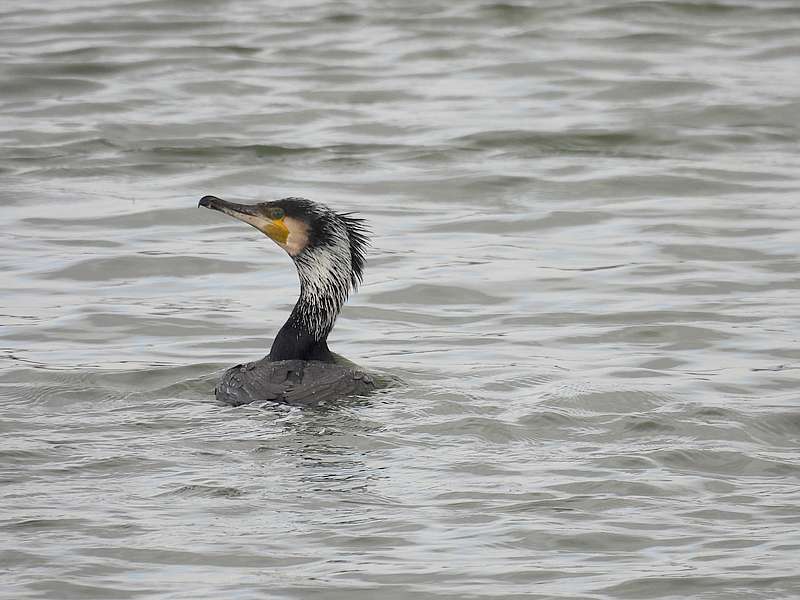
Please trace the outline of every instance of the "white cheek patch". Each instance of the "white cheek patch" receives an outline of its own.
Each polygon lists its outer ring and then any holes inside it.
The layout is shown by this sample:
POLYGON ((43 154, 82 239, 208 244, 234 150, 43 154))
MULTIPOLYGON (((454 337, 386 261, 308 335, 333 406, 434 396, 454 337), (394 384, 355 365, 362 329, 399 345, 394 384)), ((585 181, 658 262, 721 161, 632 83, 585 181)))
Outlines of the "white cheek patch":
POLYGON ((298 255, 308 246, 309 236, 308 228, 307 224, 302 221, 289 217, 285 217, 283 222, 289 233, 285 243, 280 244, 290 256, 294 257, 298 255))

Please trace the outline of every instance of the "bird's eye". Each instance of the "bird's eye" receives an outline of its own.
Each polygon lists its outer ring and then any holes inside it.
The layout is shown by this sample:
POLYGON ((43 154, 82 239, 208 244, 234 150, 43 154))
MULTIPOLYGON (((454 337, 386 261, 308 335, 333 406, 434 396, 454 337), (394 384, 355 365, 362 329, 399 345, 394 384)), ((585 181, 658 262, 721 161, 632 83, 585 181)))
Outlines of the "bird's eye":
POLYGON ((285 211, 279 207, 275 207, 270 210, 269 216, 273 220, 279 220, 285 217, 285 211))

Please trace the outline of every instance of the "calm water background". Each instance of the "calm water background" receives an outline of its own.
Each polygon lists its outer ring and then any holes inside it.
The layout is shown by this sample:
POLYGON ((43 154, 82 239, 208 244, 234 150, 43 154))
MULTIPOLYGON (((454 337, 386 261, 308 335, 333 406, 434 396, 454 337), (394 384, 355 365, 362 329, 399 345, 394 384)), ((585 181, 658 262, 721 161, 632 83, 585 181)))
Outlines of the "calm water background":
POLYGON ((795 598, 800 596, 800 300, 800 157, 800 4, 781 0, 701 2, 541 1, 528 6, 476 1, 307 3, 76 0, 35 3, 7 0, 0 4, 0 290, 0 470, 0 595, 5 598, 795 598), (344 312, 331 339, 332 348, 373 371, 396 375, 404 384, 326 411, 216 405, 213 384, 224 367, 263 355, 294 301, 297 280, 288 258, 258 232, 195 205, 208 192, 237 201, 303 195, 369 218, 375 235, 365 285, 344 312))

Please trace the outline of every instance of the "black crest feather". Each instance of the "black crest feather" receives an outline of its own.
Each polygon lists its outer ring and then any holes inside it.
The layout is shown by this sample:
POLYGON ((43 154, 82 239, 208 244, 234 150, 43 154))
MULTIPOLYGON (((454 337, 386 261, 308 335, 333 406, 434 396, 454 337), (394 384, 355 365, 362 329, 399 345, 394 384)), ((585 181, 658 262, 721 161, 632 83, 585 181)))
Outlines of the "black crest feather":
POLYGON ((340 213, 339 216, 345 224, 350 242, 351 262, 352 269, 351 278, 351 285, 355 291, 363 279, 363 270, 365 265, 367 249, 370 244, 369 236, 371 232, 367 226, 364 219, 353 216, 353 213, 340 213))

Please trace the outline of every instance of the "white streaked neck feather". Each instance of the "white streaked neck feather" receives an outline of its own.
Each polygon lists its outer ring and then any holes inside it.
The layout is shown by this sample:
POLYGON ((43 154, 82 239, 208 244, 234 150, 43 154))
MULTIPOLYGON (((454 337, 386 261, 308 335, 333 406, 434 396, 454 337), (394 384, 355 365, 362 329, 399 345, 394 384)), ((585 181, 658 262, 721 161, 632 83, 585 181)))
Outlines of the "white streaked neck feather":
POLYGON ((297 268, 300 281, 300 295, 296 307, 300 309, 297 315, 308 330, 319 340, 324 339, 330 331, 349 293, 352 267, 350 246, 346 231, 334 231, 327 245, 308 249, 293 257, 297 268))

